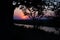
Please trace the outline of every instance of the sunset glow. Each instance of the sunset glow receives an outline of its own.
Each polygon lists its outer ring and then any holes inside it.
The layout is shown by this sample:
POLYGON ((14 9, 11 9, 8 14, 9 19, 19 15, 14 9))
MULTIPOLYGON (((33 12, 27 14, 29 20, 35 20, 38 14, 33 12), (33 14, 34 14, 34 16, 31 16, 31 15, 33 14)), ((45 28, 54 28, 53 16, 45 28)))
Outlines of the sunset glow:
POLYGON ((29 19, 29 16, 28 15, 24 15, 24 13, 21 9, 17 8, 14 10, 14 16, 19 17, 19 19, 23 19, 24 20, 29 19))

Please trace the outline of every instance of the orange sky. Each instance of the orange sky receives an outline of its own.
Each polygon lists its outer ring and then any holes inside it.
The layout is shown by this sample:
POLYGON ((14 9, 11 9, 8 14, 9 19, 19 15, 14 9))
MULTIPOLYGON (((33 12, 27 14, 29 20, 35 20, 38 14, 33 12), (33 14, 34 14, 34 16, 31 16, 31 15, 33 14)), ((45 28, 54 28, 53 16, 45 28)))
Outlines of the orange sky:
POLYGON ((23 11, 18 8, 15 8, 14 12, 14 16, 20 17, 19 18, 24 20, 29 18, 29 16, 25 15, 24 15, 23 11))

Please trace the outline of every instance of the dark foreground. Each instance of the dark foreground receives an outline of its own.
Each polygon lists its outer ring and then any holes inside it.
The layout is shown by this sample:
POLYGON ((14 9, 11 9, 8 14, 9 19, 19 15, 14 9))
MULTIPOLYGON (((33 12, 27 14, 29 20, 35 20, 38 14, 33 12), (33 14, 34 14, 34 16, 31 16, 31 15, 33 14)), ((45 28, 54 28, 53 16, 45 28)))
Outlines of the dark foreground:
POLYGON ((59 40, 59 35, 54 35, 56 34, 46 32, 42 30, 36 29, 32 28, 34 29, 27 29, 22 27, 14 26, 9 28, 9 32, 10 36, 9 34, 10 38, 10 39, 14 39, 18 40, 16 39, 23 40, 59 40))

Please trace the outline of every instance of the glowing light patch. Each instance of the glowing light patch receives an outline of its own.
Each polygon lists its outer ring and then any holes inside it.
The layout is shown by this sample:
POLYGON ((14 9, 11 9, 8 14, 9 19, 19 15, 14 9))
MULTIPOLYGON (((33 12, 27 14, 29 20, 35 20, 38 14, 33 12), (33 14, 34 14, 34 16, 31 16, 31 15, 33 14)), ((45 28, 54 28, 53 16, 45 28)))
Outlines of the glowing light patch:
POLYGON ((17 16, 18 18, 24 20, 29 19, 29 16, 28 15, 24 15, 24 13, 21 9, 17 8, 14 10, 14 18, 16 19, 17 16))

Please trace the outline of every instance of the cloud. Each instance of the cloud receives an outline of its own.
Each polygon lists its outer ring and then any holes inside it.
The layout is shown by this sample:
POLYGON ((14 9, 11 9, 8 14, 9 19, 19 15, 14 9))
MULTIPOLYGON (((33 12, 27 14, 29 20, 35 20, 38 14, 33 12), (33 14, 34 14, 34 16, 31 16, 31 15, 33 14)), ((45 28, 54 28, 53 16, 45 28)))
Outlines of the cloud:
POLYGON ((16 5, 16 2, 14 0, 12 4, 15 5, 16 5))

